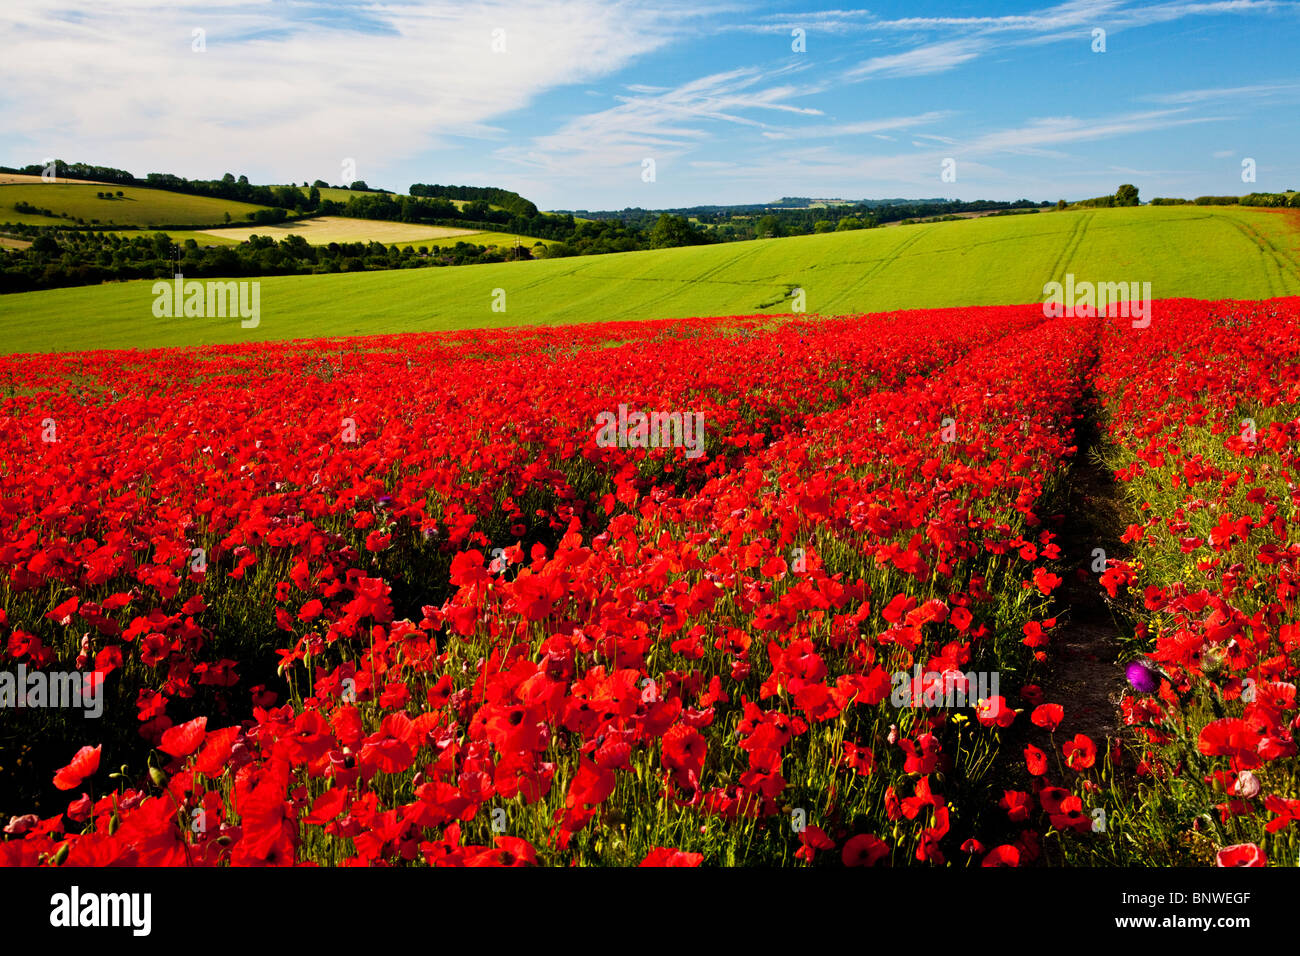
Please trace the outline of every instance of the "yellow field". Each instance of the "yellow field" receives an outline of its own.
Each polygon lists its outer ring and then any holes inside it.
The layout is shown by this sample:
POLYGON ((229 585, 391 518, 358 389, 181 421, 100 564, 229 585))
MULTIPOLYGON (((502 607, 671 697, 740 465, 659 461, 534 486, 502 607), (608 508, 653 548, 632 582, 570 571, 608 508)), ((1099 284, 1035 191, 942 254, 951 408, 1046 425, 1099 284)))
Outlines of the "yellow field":
POLYGON ((320 245, 336 242, 378 241, 386 245, 401 242, 420 242, 470 236, 477 231, 472 230, 383 221, 324 216, 275 225, 245 226, 201 231, 219 238, 234 238, 245 240, 252 235, 270 236, 278 240, 293 235, 300 235, 313 245, 320 245))
MULTIPOLYGON (((44 182, 39 175, 18 174, 10 173, 0 173, 0 185, 21 184, 40 184, 44 182)), ((115 189, 120 187, 95 181, 65 178, 60 176, 52 182, 57 183, 108 185, 115 189)))
MULTIPOLYGON (((278 225, 244 226, 197 231, 193 235, 201 243, 203 235, 222 240, 245 240, 252 235, 269 236, 278 240, 294 235, 300 235, 312 245, 325 245, 332 242, 379 242, 385 245, 400 245, 437 243, 446 244, 461 240, 482 245, 513 245, 515 236, 485 231, 341 217, 322 216, 278 225)), ((531 247, 537 240, 519 236, 521 244, 531 247)))
POLYGON ((21 249, 25 249, 30 247, 32 243, 30 241, 0 236, 0 248, 21 249))

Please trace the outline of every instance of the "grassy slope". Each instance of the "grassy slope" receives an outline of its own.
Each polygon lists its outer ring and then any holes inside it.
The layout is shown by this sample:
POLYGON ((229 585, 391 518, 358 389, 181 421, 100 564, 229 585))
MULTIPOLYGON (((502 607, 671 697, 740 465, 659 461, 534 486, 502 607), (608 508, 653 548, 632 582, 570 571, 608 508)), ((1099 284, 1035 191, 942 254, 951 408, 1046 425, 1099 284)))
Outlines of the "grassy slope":
POLYGON ((81 217, 89 224, 95 219, 107 225, 151 227, 168 223, 201 226, 221 224, 227 211, 234 221, 244 221, 246 214, 265 207, 240 202, 139 187, 85 185, 51 183, 35 185, 0 185, 0 221, 44 225, 68 224, 68 220, 15 212, 13 205, 20 201, 58 213, 65 212, 75 219, 81 217), (98 199, 96 193, 108 190, 114 194, 113 200, 98 199), (120 188, 124 198, 118 199, 115 194, 120 188))
POLYGON ((0 296, 0 351, 11 352, 176 345, 474 327, 789 311, 788 288, 803 287, 808 312, 824 314, 1040 301, 1044 284, 1073 271, 1078 281, 1151 281, 1153 297, 1254 298, 1300 294, 1300 239, 1294 214, 1242 208, 1173 206, 1091 210, 991 218, 689 248, 482 266, 262 279, 260 327, 247 330, 231 319, 156 320, 148 281, 0 296), (506 290, 507 312, 491 312, 493 289, 506 290))

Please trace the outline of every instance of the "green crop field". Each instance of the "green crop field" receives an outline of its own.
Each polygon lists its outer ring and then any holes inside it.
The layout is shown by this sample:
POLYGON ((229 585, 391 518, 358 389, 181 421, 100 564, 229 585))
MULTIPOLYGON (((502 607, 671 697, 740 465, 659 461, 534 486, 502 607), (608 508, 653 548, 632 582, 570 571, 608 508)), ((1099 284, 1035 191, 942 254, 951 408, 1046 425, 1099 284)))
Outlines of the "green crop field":
POLYGON ((791 289, 804 289, 807 312, 824 314, 1042 301, 1044 284, 1073 273, 1078 281, 1151 282, 1151 297, 1258 298, 1300 294, 1300 237, 1296 213, 1236 207, 1161 206, 1056 212, 598 256, 459 267, 311 276, 268 277, 260 280, 261 325, 244 330, 237 319, 154 319, 150 281, 139 281, 0 296, 0 350, 4 353, 161 346, 480 327, 792 311, 791 289), (506 311, 491 311, 497 289, 504 290, 506 311))
POLYGON ((266 207, 229 200, 130 186, 43 183, 0 185, 0 221, 36 225, 68 225, 70 221, 57 215, 65 212, 73 220, 82 219, 87 224, 98 223, 111 226, 136 226, 150 228, 166 224, 205 226, 221 224, 227 211, 234 222, 243 221, 249 213, 266 207), (21 201, 40 209, 48 209, 56 214, 54 218, 37 214, 17 212, 13 207, 21 201), (95 194, 109 192, 113 198, 104 200, 95 194), (122 197, 115 195, 121 189, 122 197))

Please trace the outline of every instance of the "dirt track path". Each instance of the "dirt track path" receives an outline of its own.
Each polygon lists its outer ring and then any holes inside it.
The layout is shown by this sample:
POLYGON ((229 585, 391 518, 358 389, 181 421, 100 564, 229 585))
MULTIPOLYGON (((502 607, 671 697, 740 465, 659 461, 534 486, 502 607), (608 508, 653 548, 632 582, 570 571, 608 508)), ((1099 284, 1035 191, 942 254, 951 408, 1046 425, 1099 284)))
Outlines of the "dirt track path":
POLYGON ((1111 473, 1093 457, 1100 439, 1093 415, 1096 406, 1090 403, 1078 428, 1079 451, 1071 469, 1062 524, 1058 530, 1058 540, 1068 572, 1058 594, 1062 608, 1050 647, 1050 677, 1042 684, 1046 700, 1064 706, 1065 718, 1055 734, 1058 742, 1080 732, 1090 736, 1100 749, 1108 737, 1116 736, 1120 727, 1119 700, 1126 683, 1122 666, 1116 661, 1120 629, 1108 606, 1107 597, 1093 568, 1095 548, 1102 548, 1110 559, 1126 553, 1118 538, 1126 526, 1125 505, 1111 473))

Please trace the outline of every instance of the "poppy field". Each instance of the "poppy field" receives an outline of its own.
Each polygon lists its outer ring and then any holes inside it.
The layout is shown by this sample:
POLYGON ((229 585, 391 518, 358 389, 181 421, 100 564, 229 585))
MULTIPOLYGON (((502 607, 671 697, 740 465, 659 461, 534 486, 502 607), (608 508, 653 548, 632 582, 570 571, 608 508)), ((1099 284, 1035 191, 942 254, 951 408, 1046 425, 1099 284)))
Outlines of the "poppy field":
POLYGON ((1252 301, 1157 300, 1148 326, 1086 313, 1048 319, 1039 303, 820 318, 764 315, 0 357, 0 672, 70 674, 102 713, 0 695, 0 863, 38 866, 1060 866, 1295 865, 1300 856, 1296 678, 1300 667, 1300 298, 1252 301), (1102 661, 1115 711, 1081 729, 1079 707, 1061 688, 1060 637, 1075 624, 1079 593, 1105 608, 1115 633, 1102 661), (1109 475, 1123 523, 1114 541, 1080 538, 1077 476, 1087 467, 1109 475), (670 423, 700 422, 700 446, 685 447, 670 423), (620 441, 603 440, 601 422, 618 417, 620 441))

